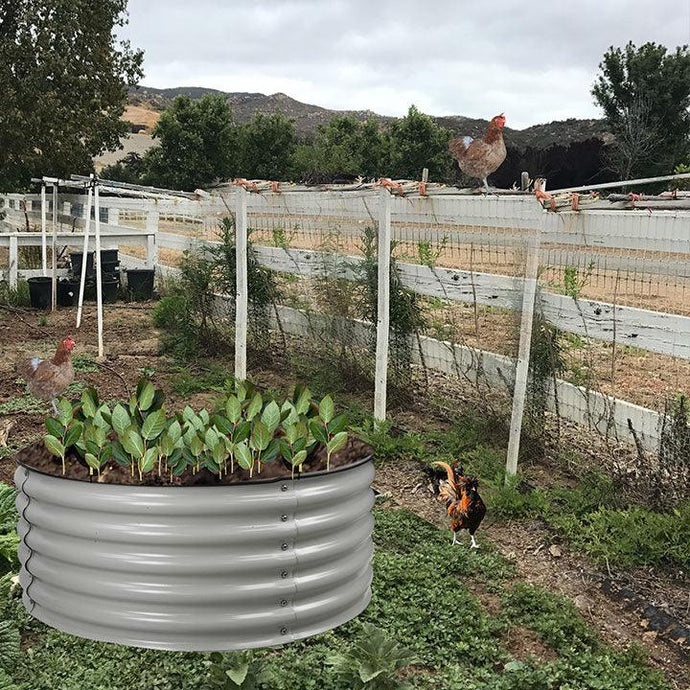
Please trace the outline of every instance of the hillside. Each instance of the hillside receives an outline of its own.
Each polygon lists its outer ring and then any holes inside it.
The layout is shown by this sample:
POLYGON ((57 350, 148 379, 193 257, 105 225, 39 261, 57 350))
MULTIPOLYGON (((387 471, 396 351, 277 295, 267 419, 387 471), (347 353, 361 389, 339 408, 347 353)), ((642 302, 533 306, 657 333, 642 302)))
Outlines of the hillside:
MULTIPOLYGON (((279 111, 294 120, 298 136, 313 136, 320 124, 325 124, 334 115, 350 115, 361 121, 373 118, 383 123, 390 122, 396 118, 379 115, 369 110, 339 111, 300 102, 282 93, 267 95, 259 93, 235 93, 225 93, 237 123, 249 122, 257 111, 268 114, 279 111)), ((523 130, 505 128, 506 141, 521 150, 527 147, 545 148, 554 143, 567 144, 595 137, 608 142, 610 135, 606 132, 603 120, 589 119, 585 120, 569 119, 529 127, 523 130)), ((225 92, 199 87, 181 87, 164 89, 142 86, 130 90, 128 110, 125 117, 134 124, 143 124, 148 126, 157 119, 157 113, 169 106, 177 95, 183 95, 198 98, 207 93, 223 94, 225 92)), ((432 117, 438 124, 451 130, 454 135, 467 134, 473 136, 482 135, 489 121, 459 116, 432 117)))

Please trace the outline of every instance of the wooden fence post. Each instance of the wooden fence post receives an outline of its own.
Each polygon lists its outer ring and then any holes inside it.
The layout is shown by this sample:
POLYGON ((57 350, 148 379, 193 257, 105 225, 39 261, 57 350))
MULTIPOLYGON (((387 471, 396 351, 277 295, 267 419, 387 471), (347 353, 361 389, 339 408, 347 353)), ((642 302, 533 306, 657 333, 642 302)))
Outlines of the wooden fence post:
POLYGON ((246 356, 247 342, 248 294, 247 257, 247 190, 239 185, 236 189, 235 227, 236 241, 236 292, 235 341, 235 378, 240 381, 246 380, 247 360, 246 356))
POLYGON ((52 261, 51 265, 52 269, 52 292, 51 311, 55 311, 57 306, 57 232, 58 210, 58 185, 53 183, 52 198, 52 261))
POLYGON ((9 236, 9 287, 12 289, 16 289, 18 280, 18 247, 17 234, 12 232, 9 236))
POLYGON ((520 187, 521 191, 527 191, 529 187, 530 181, 529 173, 524 171, 521 174, 521 180, 520 187))
POLYGON ((386 188, 382 188, 379 197, 378 252, 377 332, 376 345, 375 391, 374 402, 374 418, 378 421, 384 421, 386 417, 386 403, 389 335, 390 279, 391 210, 391 197, 389 192, 386 188))
POLYGON ((47 268, 47 237, 46 233, 47 229, 46 206, 46 185, 43 181, 41 185, 41 192, 40 196, 41 204, 41 233, 42 245, 41 243, 42 251, 42 270, 44 278, 48 275, 47 268))
POLYGON ((539 227, 528 238, 521 321, 519 347, 515 378, 509 442, 507 454, 506 469, 506 480, 508 475, 515 475, 517 471, 524 407, 526 397, 533 323, 538 271, 541 234, 541 221, 539 227))

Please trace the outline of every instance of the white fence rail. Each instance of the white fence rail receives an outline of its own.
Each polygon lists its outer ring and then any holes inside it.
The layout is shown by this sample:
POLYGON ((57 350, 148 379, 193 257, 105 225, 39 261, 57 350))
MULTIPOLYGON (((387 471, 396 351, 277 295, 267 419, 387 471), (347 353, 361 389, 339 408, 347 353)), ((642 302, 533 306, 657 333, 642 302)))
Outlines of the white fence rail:
MULTIPOLYGON (((541 260, 558 253, 564 265, 596 260, 607 270, 639 270, 682 278, 690 277, 690 211, 663 211, 647 212, 593 210, 581 212, 543 213, 532 197, 478 197, 451 196, 391 198, 391 238, 404 242, 441 241, 446 237, 467 245, 491 235, 500 238, 501 245, 523 249, 530 230, 541 229, 541 260)), ((154 200, 101 197, 104 247, 143 245, 147 249, 146 260, 123 256, 123 264, 156 266, 164 272, 174 270, 157 263, 159 249, 184 250, 209 240, 207 231, 222 217, 236 209, 232 193, 224 201, 217 198, 198 200, 154 200), (203 239, 159 230, 159 222, 167 216, 184 217, 201 224, 203 239), (122 225, 125 213, 145 216, 144 230, 122 225)), ((690 360, 690 317, 579 298, 543 290, 538 293, 538 310, 559 329, 599 340, 633 346, 656 353, 690 360)), ((378 192, 363 193, 291 193, 247 195, 247 216, 249 228, 275 216, 322 221, 344 233, 360 233, 364 224, 375 224, 378 219, 378 192), (362 196, 367 213, 362 214, 362 196)), ((523 277, 402 263, 396 264, 404 286, 422 295, 513 310, 522 308, 523 277)), ((655 449, 659 439, 659 414, 652 410, 559 380, 556 385, 561 416, 631 441, 629 419, 646 449, 655 449)), ((515 359, 422 336, 420 356, 431 368, 475 381, 478 370, 495 387, 511 390, 514 383, 515 359)), ((274 271, 308 276, 335 275, 354 280, 361 258, 305 249, 253 246, 258 263, 274 271)), ((7 195, 0 198, 0 211, 6 211, 5 228, 16 231, 0 233, 0 247, 9 247, 9 281, 15 285, 18 275, 17 251, 21 245, 40 244, 40 234, 16 232, 25 222, 24 210, 32 221, 40 220, 40 196, 7 195)), ((61 194, 58 221, 77 229, 83 226, 83 196, 61 194)), ((280 313, 286 332, 304 335, 307 315, 281 306, 280 313)), ((78 245, 79 233, 59 232, 58 245, 78 245)), ((555 406, 553 390, 550 405, 555 406)))

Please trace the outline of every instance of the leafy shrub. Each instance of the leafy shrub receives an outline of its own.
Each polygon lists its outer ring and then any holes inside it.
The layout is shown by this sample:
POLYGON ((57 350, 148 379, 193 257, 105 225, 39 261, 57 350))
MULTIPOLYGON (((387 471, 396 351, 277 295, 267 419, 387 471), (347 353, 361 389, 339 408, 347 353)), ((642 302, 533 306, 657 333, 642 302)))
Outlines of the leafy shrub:
POLYGON ((265 661, 256 657, 256 653, 252 650, 224 653, 212 653, 210 656, 208 676, 201 690, 232 690, 236 688, 243 690, 257 690, 270 687, 269 683, 273 680, 273 674, 268 667, 265 661))
POLYGON ((10 288, 9 283, 0 280, 0 304, 5 304, 9 306, 20 308, 26 308, 30 306, 30 299, 29 286, 27 281, 22 279, 17 281, 17 288, 10 288))
POLYGON ((390 690, 411 688, 410 683, 399 681, 399 672, 417 659, 411 650, 400 645, 386 635, 384 631, 371 624, 365 623, 360 637, 347 651, 335 653, 327 659, 327 663, 333 667, 340 678, 352 690, 390 690))

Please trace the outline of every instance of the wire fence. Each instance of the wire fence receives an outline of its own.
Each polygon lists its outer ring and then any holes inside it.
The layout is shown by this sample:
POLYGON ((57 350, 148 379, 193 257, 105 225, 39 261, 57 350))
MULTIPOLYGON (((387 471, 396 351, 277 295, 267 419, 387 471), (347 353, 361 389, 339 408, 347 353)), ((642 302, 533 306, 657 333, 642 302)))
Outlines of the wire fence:
MULTIPOLYGON (((559 439, 592 430, 611 456, 624 452, 639 456, 659 451, 671 423, 690 391, 690 244, 688 211, 606 208, 605 203, 583 210, 544 211, 531 195, 473 196, 446 192, 442 194, 390 196, 391 265, 389 279, 387 409, 400 411, 433 403, 450 415, 466 406, 489 410, 502 425, 509 427, 524 310, 525 275, 530 251, 537 252, 537 286, 526 389, 521 457, 529 459, 559 445, 559 439)), ((355 191, 297 191, 246 193, 248 276, 247 363, 250 376, 273 369, 295 378, 318 378, 324 386, 351 391, 372 408, 376 394, 376 361, 381 355, 377 331, 381 282, 378 269, 382 195, 378 188, 355 191)), ((217 308, 216 318, 224 323, 224 340, 234 337, 235 302, 234 297, 238 191, 230 187, 210 199, 163 202, 102 197, 109 227, 156 231, 158 264, 165 270, 177 267, 183 254, 210 245, 227 253, 226 297, 217 308)), ((15 199, 5 204, 11 229, 23 229, 15 199)), ((60 202, 68 217, 79 218, 79 200, 67 196, 60 202)), ((142 259, 142 247, 128 250, 132 260, 142 259)), ((676 439, 680 454, 690 452, 676 439)))

